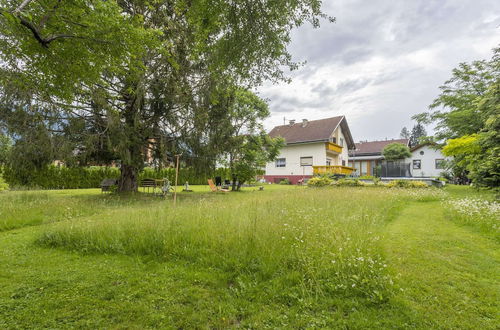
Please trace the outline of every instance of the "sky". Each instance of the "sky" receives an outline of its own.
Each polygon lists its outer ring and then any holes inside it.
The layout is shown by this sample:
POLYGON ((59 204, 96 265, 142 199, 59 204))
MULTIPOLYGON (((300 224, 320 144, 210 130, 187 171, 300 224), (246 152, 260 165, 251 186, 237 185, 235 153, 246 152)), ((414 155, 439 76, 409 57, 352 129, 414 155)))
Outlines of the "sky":
MULTIPOLYGON (((426 111, 429 105, 439 95, 439 88, 451 75, 451 70, 462 62, 491 58, 492 50, 500 44, 500 1, 494 0, 323 0, 323 12, 336 18, 335 24, 324 21, 318 30, 307 24, 293 31, 289 49, 295 61, 306 63, 297 70, 288 73, 292 83, 266 84, 257 90, 259 95, 269 101, 271 116, 264 126, 269 130, 287 120, 317 119, 345 115, 355 141, 397 138, 403 126, 410 128, 415 124, 411 119, 412 115, 426 111)), ((428 135, 432 135, 432 127, 427 127, 428 135)))

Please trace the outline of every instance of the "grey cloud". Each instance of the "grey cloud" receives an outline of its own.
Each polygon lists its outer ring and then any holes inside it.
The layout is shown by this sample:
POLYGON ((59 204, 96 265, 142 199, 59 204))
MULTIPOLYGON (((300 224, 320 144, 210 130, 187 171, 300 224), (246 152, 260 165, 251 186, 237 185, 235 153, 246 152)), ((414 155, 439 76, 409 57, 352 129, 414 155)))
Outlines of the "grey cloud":
POLYGON ((296 115, 307 111, 307 118, 321 118, 327 115, 346 114, 355 140, 391 137, 397 137, 402 126, 411 126, 411 116, 425 110, 439 92, 438 86, 450 77, 452 69, 461 62, 491 57, 491 49, 498 45, 500 40, 500 3, 496 0, 372 0, 325 0, 327 14, 338 18, 335 24, 325 23, 319 30, 307 26, 301 27, 293 33, 290 51, 295 61, 307 61, 307 65, 289 74, 293 81, 299 83, 270 90, 262 90, 262 94, 269 99, 272 116, 268 125, 281 123, 284 112, 296 115))

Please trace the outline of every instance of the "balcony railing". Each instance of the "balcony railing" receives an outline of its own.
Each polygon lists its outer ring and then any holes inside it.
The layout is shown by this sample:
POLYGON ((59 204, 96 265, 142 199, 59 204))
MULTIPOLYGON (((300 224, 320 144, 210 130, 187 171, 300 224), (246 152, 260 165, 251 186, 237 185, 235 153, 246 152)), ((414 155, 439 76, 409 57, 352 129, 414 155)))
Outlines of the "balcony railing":
POLYGON ((326 145, 326 149, 327 151, 331 151, 337 153, 342 153, 342 147, 339 145, 331 142, 327 142, 326 145))
POLYGON ((346 175, 350 175, 355 169, 352 167, 338 165, 334 165, 332 166, 313 166, 313 174, 317 175, 318 174, 327 174, 346 175))

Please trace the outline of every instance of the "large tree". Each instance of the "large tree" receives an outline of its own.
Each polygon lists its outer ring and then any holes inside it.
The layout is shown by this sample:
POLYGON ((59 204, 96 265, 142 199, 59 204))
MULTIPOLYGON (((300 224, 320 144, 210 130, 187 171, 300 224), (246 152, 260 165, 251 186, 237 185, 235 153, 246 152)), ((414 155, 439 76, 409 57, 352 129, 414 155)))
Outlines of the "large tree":
POLYGON ((6 135, 5 135, 0 132, 0 171, 2 166, 4 166, 9 158, 12 146, 12 141, 10 137, 6 135))
POLYGON ((0 118, 10 130, 21 136, 27 129, 26 123, 35 121, 49 132, 51 140, 59 146, 58 151, 65 151, 61 157, 78 158, 79 165, 98 158, 121 163, 120 191, 137 190, 137 173, 144 166, 145 150, 151 147, 158 155, 168 148, 172 153, 182 149, 191 154, 213 157, 221 152, 217 140, 217 121, 227 116, 227 96, 235 85, 251 87, 268 80, 276 81, 284 79, 283 67, 296 68, 287 50, 291 29, 309 20, 316 27, 322 15, 319 0, 246 1, 153 1, 131 0, 110 1, 98 0, 22 0, 0 0, 2 16, 0 22, 0 118), (18 116, 27 117, 26 121, 17 120, 18 116))
POLYGON ((466 174, 478 186, 497 188, 500 182, 499 166, 500 162, 500 149, 499 145, 500 127, 500 48, 496 48, 494 52, 492 59, 488 61, 484 60, 471 62, 471 64, 463 63, 452 72, 452 77, 441 88, 442 92, 430 107, 430 111, 416 116, 420 119, 437 123, 437 137, 447 142, 443 150, 446 155, 454 157, 453 168, 454 172, 466 174))
POLYGON ((464 135, 477 133, 483 128, 488 117, 479 107, 483 99, 492 85, 498 83, 500 72, 500 48, 496 48, 492 60, 480 60, 469 63, 460 63, 458 67, 453 69, 451 78, 444 83, 440 88, 441 92, 429 107, 429 111, 416 115, 413 118, 422 123, 436 123, 436 140, 443 140, 457 138, 464 135))
POLYGON ((417 144, 422 143, 422 139, 426 137, 427 133, 423 125, 419 122, 418 122, 412 128, 409 140, 409 145, 413 147, 414 146, 419 145, 417 144))
POLYGON ((403 127, 400 133, 400 138, 405 139, 409 139, 411 135, 410 131, 406 128, 408 127, 403 127))
POLYGON ((236 88, 231 91, 227 108, 228 112, 224 119, 218 124, 220 125, 218 142, 223 150, 223 155, 230 170, 233 184, 232 190, 239 190, 243 183, 254 178, 267 162, 275 160, 279 153, 280 148, 285 144, 283 138, 270 138, 264 130, 262 123, 270 114, 267 103, 252 92, 241 88, 236 88))

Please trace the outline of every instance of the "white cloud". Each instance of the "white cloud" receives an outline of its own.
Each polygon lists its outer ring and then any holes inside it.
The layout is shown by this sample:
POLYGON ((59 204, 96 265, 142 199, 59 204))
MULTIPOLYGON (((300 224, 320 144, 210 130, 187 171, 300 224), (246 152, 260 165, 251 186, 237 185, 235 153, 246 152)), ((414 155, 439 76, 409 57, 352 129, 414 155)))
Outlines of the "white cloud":
POLYGON ((284 115, 287 119, 317 119, 340 114, 346 115, 355 139, 372 139, 388 137, 397 137, 402 126, 411 126, 411 115, 424 111, 439 92, 438 88, 450 75, 451 71, 460 62, 491 57, 491 49, 500 43, 500 15, 491 14, 500 12, 500 3, 494 0, 404 1, 381 0, 373 1, 334 0, 325 2, 325 12, 338 18, 336 24, 325 24, 318 30, 305 26, 294 32, 290 50, 297 61, 308 60, 306 66, 291 74, 292 83, 272 86, 268 84, 259 89, 260 95, 269 99, 272 116, 266 124, 267 129, 282 123, 284 115))

